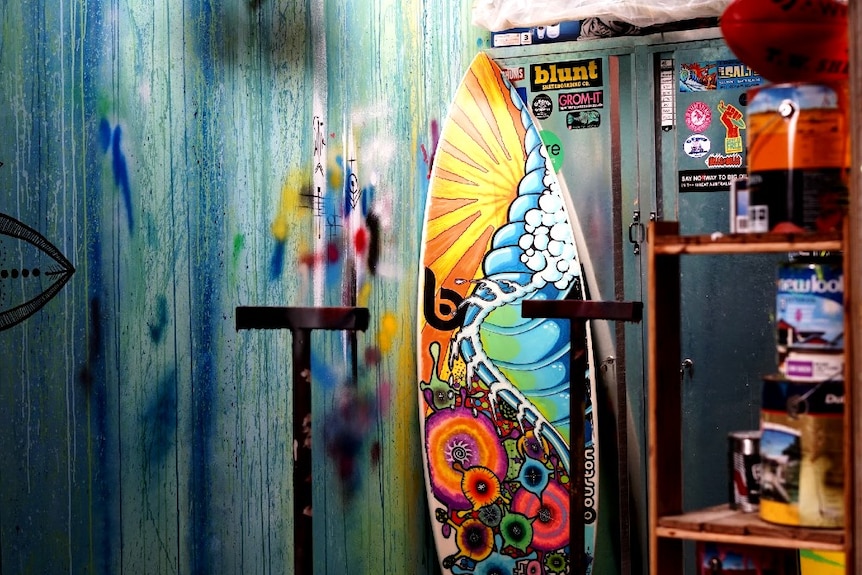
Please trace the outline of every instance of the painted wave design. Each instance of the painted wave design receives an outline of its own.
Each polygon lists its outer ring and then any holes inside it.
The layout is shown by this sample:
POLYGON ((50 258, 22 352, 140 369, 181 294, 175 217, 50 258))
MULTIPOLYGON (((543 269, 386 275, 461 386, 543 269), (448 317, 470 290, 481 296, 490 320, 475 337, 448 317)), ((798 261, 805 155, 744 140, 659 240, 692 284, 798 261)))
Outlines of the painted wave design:
POLYGON ((518 186, 518 196, 510 205, 507 222, 494 233, 489 252, 483 262, 484 277, 477 281, 472 295, 465 300, 466 312, 462 328, 456 339, 458 351, 467 363, 468 374, 475 374, 489 387, 492 400, 503 399, 544 436, 564 460, 565 468, 569 471, 568 446, 570 417, 567 408, 570 389, 568 322, 554 319, 521 319, 521 303, 526 299, 563 299, 571 292, 581 297, 581 271, 571 225, 560 189, 536 128, 513 87, 509 84, 511 98, 521 113, 521 121, 526 131, 524 146, 526 154, 525 174, 518 186))

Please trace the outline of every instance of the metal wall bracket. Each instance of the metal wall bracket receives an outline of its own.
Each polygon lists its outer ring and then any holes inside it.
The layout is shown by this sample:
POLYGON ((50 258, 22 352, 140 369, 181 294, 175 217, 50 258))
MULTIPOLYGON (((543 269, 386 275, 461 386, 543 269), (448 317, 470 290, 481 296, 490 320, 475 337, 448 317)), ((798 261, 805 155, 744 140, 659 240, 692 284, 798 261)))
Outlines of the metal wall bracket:
MULTIPOLYGON (((572 349, 570 372, 574 374, 586 373, 589 365, 586 351, 586 323, 590 320, 605 320, 631 322, 641 322, 643 314, 643 302, 614 302, 571 300, 527 300, 522 303, 522 316, 526 318, 553 318, 570 320, 572 349)), ((584 539, 584 488, 585 466, 584 458, 571 456, 572 492, 570 502, 570 546, 572 557, 573 572, 578 573, 585 563, 583 543, 584 539)), ((570 452, 573 452, 572 446, 584 446, 585 434, 583 417, 576 417, 575 414, 583 414, 585 410, 585 386, 572 384, 570 398, 570 452), (580 388, 583 393, 575 393, 580 388)), ((627 499, 628 495, 627 491, 621 489, 620 497, 627 499)))
POLYGON ((347 307, 245 307, 236 307, 235 325, 237 331, 248 329, 287 329, 291 330, 292 344, 293 449, 294 457, 293 490, 294 508, 294 535, 295 557, 293 574, 298 575, 313 575, 313 543, 311 473, 312 469, 311 446, 303 441, 304 436, 311 433, 311 331, 316 330, 341 331, 363 331, 368 328, 370 315, 368 308, 347 307))

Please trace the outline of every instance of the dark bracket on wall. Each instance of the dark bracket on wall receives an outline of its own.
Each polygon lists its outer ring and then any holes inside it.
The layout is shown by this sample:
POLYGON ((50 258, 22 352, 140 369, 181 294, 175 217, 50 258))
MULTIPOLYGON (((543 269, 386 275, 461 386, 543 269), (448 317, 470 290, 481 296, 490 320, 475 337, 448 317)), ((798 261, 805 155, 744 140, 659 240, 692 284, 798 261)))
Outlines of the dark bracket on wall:
MULTIPOLYGON (((628 322, 641 322, 643 314, 643 302, 614 302, 571 300, 527 300, 522 303, 522 316, 526 318, 550 318, 570 320, 572 348, 571 367, 570 372, 574 374, 586 373, 589 365, 585 346, 586 338, 586 322, 590 320, 604 320, 628 322)), ((583 545, 574 542, 584 542, 584 490, 585 462, 583 457, 575 457, 571 455, 570 459, 571 463, 572 491, 570 501, 570 545, 572 556, 572 566, 582 566, 585 562, 583 545)), ((584 446, 584 421, 582 417, 575 417, 575 414, 583 414, 585 410, 585 390, 582 386, 583 393, 575 393, 577 386, 573 385, 570 397, 570 453, 575 453, 571 446, 584 446)))
POLYGON ((364 331, 368 328, 370 316, 368 308, 350 307, 240 307, 236 308, 235 322, 236 330, 253 329, 290 329, 292 341, 292 367, 294 471, 293 481, 294 513, 295 575, 313 575, 313 531, 312 527, 311 458, 310 436, 311 432, 311 330, 341 331, 364 331), (310 442, 307 446, 303 440, 307 437, 310 442))

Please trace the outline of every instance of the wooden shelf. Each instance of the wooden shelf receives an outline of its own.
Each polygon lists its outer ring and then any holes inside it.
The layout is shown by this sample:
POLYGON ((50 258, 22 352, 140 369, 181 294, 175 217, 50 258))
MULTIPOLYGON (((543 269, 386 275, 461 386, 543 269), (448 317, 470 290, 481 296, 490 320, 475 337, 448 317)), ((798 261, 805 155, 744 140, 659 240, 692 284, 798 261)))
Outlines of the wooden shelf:
MULTIPOLYGON (((681 327, 681 255, 740 254, 840 251, 844 248, 844 233, 733 234, 680 235, 678 222, 656 221, 650 223, 647 232, 647 283, 648 405, 647 416, 649 548, 649 572, 653 575, 684 575, 684 540, 746 545, 788 550, 811 549, 846 552, 848 559, 847 575, 853 574, 855 534, 850 516, 844 529, 817 529, 778 525, 762 521, 758 514, 733 511, 726 505, 688 512, 684 506, 683 494, 685 489, 680 448, 683 443, 682 415, 683 411, 680 369, 682 354, 681 327)), ((845 503, 849 510, 855 503, 856 466, 848 448, 845 452, 845 503)), ((851 424, 845 425, 845 445, 852 446, 851 424)), ((852 353, 845 356, 845 369, 852 374, 852 353)), ((848 404, 852 407, 852 387, 846 389, 848 404)), ((848 423, 853 421, 852 411, 845 407, 848 423)))
POLYGON ((840 251, 842 247, 841 232, 816 233, 754 234, 721 234, 680 236, 662 233, 658 228, 654 237, 654 252, 658 255, 705 254, 775 253, 801 251, 840 251))
POLYGON ((797 527, 773 524, 762 520, 757 513, 747 513, 730 509, 728 505, 721 505, 679 515, 660 517, 657 522, 656 534, 660 537, 701 541, 705 541, 797 549, 813 549, 833 551, 844 551, 844 529, 825 529, 797 527))

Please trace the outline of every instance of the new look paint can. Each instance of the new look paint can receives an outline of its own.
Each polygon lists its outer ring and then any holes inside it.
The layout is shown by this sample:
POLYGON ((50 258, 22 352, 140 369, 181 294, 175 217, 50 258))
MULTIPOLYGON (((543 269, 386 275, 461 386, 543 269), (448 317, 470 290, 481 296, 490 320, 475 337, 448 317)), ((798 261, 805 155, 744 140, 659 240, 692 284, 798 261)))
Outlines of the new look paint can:
POLYGON ((728 434, 729 493, 729 505, 731 509, 736 509, 746 512, 758 511, 760 475, 760 456, 759 449, 760 431, 738 431, 728 434))
POLYGON ((830 353, 842 351, 844 346, 844 276, 840 255, 828 257, 799 257, 779 265, 776 282, 776 318, 779 364, 783 365, 789 350, 830 353))

